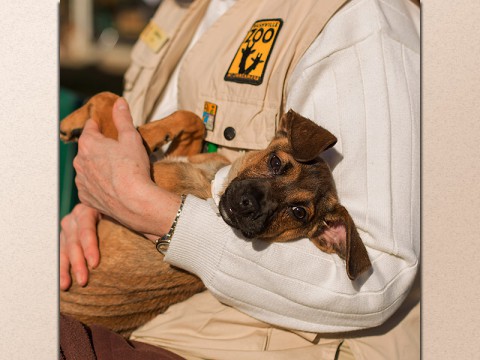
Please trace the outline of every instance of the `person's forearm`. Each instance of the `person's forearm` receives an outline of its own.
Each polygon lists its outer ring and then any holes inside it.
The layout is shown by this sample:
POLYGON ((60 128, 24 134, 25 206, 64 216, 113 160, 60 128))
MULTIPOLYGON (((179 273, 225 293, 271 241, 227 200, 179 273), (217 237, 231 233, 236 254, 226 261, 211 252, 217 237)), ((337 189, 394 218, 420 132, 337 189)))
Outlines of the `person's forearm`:
POLYGON ((279 326, 310 332, 333 332, 354 330, 379 325, 393 314, 406 296, 416 274, 418 262, 410 259, 413 253, 407 250, 399 256, 381 256, 376 250, 371 253, 376 260, 374 271, 362 285, 352 283, 346 275, 344 262, 335 255, 322 253, 307 239, 286 243, 266 243, 258 240, 248 241, 239 237, 212 209, 208 201, 188 196, 164 261, 198 275, 208 288, 219 300, 263 321, 279 326))
POLYGON ((128 227, 143 234, 150 240, 153 241, 166 234, 170 229, 180 205, 181 197, 177 195, 160 188, 153 183, 143 187, 140 191, 136 192, 136 198, 132 199, 128 207, 129 211, 116 216, 116 220, 128 227))

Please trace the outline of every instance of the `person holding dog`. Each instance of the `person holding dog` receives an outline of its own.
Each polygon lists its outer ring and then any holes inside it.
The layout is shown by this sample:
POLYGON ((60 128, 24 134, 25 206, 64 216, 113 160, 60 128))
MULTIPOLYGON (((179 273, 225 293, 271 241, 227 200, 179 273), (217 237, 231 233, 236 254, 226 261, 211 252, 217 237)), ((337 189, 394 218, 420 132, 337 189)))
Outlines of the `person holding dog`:
POLYGON ((209 290, 176 305, 133 333, 132 339, 156 345, 188 358, 318 358, 419 359, 419 316, 418 293, 413 285, 419 268, 419 53, 418 8, 407 0, 334 0, 322 2, 214 0, 164 1, 132 52, 132 64, 125 75, 124 99, 117 101, 112 114, 119 133, 118 141, 103 138, 93 122, 87 122, 79 142, 79 152, 74 162, 81 204, 62 220, 60 255, 60 288, 67 289, 70 283, 69 267, 81 285, 88 281, 87 265, 94 268, 100 260, 94 227, 101 212, 154 240, 174 230, 165 260, 199 276, 209 290), (214 213, 209 203, 189 195, 183 200, 159 188, 150 181, 148 158, 134 126, 146 121, 161 118, 180 108, 203 115, 207 129, 207 143, 232 160, 245 151, 264 148, 273 135, 280 115, 291 108, 337 135, 338 143, 323 155, 333 170, 339 197, 354 219, 372 262, 372 270, 353 282, 345 275, 343 261, 334 255, 314 251, 309 240, 259 247, 240 238, 214 213))

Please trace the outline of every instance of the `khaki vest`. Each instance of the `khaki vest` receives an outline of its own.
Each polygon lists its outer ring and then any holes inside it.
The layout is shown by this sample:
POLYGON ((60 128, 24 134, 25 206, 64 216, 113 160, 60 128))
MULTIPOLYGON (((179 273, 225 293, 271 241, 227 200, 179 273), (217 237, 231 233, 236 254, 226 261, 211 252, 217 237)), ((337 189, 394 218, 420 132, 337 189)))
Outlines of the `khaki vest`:
MULTIPOLYGON (((180 69, 179 84, 179 109, 194 111, 198 116, 203 116, 206 103, 215 109, 213 130, 207 131, 207 141, 224 147, 240 149, 261 149, 266 147, 275 133, 277 123, 284 110, 285 90, 289 76, 299 60, 333 15, 347 0, 284 0, 239 0, 206 31, 186 56, 180 69)), ((139 40, 132 51, 132 63, 125 75, 125 96, 130 105, 136 126, 144 123, 152 113, 170 76, 191 40, 199 23, 209 4, 209 0, 196 0, 188 7, 183 7, 173 0, 164 0, 152 21, 168 39, 160 49, 147 45, 145 40, 139 40)))
POLYGON ((207 8, 209 0, 197 0, 189 6, 182 6, 174 0, 163 0, 160 6, 139 39, 134 46, 131 53, 131 63, 124 76, 124 91, 123 95, 129 104, 135 126, 141 125, 145 123, 153 109, 153 104, 145 108, 147 89, 150 98, 158 99, 170 76, 192 38, 207 8), (147 32, 147 28, 151 28, 153 34, 147 34, 146 38, 153 38, 152 45, 148 44, 142 36, 147 32))

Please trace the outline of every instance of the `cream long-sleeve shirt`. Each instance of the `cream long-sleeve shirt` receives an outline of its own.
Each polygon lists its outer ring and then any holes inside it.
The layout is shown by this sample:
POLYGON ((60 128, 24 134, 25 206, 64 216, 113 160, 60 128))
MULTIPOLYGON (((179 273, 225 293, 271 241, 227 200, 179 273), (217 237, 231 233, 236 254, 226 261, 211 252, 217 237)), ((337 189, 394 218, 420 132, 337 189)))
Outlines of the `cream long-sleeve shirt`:
MULTIPOLYGON (((188 196, 166 258, 168 262, 198 275, 213 294, 221 301, 265 322, 292 329, 322 333, 347 331, 379 325, 395 312, 407 295, 419 266, 420 232, 420 48, 418 29, 419 10, 404 0, 351 0, 334 16, 297 65, 288 85, 286 109, 291 108, 328 129, 338 137, 338 143, 324 155, 332 168, 340 200, 349 211, 367 248, 374 272, 353 282, 346 276, 344 263, 337 255, 322 253, 307 239, 286 243, 265 243, 241 239, 216 215, 208 201, 188 196)), ((201 37, 201 32, 230 6, 231 0, 213 0, 193 41, 201 37)), ((176 104, 176 71, 172 77, 155 116, 176 110, 166 105, 176 104)))

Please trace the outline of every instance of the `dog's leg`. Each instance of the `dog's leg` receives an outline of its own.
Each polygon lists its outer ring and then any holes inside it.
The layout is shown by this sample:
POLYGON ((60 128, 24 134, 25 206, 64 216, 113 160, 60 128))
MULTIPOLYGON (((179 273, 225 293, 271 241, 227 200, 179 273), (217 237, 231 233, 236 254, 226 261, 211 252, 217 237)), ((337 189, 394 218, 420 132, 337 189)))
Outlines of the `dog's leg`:
POLYGON ((66 142, 77 141, 87 120, 91 119, 97 123, 101 133, 110 138, 117 139, 118 134, 112 119, 112 110, 115 102, 119 96, 109 92, 103 92, 94 96, 87 101, 87 103, 63 119, 60 124, 60 136, 61 140, 66 142))
POLYGON ((171 144, 166 155, 171 156, 190 156, 200 153, 202 148, 205 132, 205 128, 201 119, 193 113, 186 111, 177 111, 161 120, 153 121, 139 127, 138 130, 145 142, 149 151, 153 152, 165 144, 171 141, 171 144))
POLYGON ((156 184, 161 187, 177 194, 190 194, 203 199, 211 198, 211 182, 214 177, 216 172, 221 168, 229 164, 228 160, 222 156, 214 153, 207 154, 199 154, 185 158, 183 162, 178 158, 170 157, 153 164, 153 177, 156 184))
MULTIPOLYGON (((142 137, 149 153, 153 152, 168 142, 172 142, 167 155, 180 156, 189 156, 200 153, 202 146, 205 130, 202 120, 193 113, 186 111, 178 111, 161 120, 153 121, 139 127, 138 130, 142 137)), ((87 120, 91 119, 98 124, 100 132, 108 138, 117 139, 118 133, 113 121, 112 114, 113 105, 119 96, 109 92, 103 92, 94 96, 84 105, 63 119, 60 124, 60 136, 61 140, 66 142, 77 141, 87 120)))

